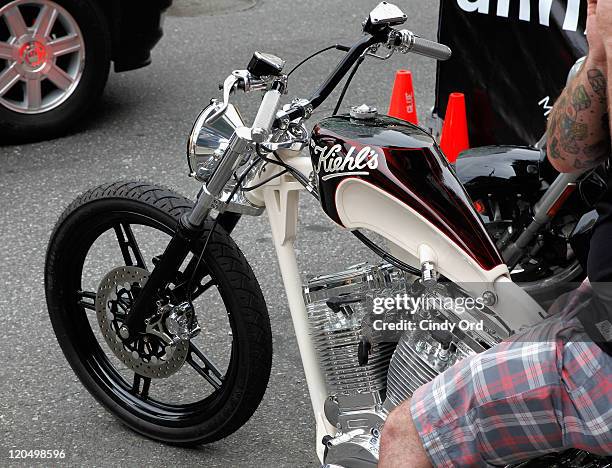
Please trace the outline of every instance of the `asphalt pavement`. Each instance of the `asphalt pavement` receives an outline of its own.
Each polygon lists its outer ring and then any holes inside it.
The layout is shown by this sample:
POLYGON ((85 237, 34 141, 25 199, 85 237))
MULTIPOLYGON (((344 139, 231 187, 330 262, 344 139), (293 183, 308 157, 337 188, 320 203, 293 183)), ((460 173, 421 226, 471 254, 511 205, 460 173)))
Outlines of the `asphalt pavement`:
MULTIPOLYGON (((79 383, 62 355, 50 325, 44 298, 43 278, 44 256, 50 232, 60 213, 78 194, 95 185, 118 179, 144 179, 170 186, 194 198, 199 184, 188 178, 184 144, 196 115, 218 91, 217 85, 234 69, 244 68, 255 49, 284 57, 290 66, 317 49, 335 43, 349 44, 359 38, 361 22, 378 2, 374 0, 243 1, 217 2, 179 0, 165 21, 165 36, 154 51, 152 66, 129 73, 111 75, 106 91, 90 118, 69 136, 52 141, 0 148, 0 285, 0 334, 1 338, 0 389, 1 465, 30 466, 39 462, 9 460, 10 449, 65 449, 66 458, 52 463, 64 466, 204 466, 208 467, 317 466, 313 421, 304 376, 265 216, 241 220, 234 237, 258 276, 271 315, 275 354, 268 392, 257 412, 245 426, 223 441, 195 449, 169 447, 135 435, 97 404, 79 383)), ((311 199, 301 200, 298 257, 303 275, 335 272, 372 256, 347 233, 334 226, 311 199)), ((398 55, 385 62, 367 59, 345 99, 345 107, 366 103, 387 110, 395 69, 407 68, 413 71, 420 118, 424 118, 434 101, 435 63, 423 57, 398 55)), ((331 51, 304 66, 290 78, 289 97, 305 97, 321 82, 339 58, 338 51, 331 51)), ((406 27, 427 38, 436 38, 438 0, 404 0, 396 3, 409 15, 406 27)), ((239 96, 236 102, 245 115, 252 115, 259 102, 255 95, 239 96)), ((330 113, 338 92, 315 114, 313 121, 330 113)))

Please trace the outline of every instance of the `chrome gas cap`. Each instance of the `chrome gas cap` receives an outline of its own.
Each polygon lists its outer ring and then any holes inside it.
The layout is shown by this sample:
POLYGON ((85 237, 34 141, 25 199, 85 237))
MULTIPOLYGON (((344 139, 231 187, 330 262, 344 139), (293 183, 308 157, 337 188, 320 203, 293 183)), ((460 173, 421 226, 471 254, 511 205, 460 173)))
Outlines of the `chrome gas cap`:
POLYGON ((375 118, 378 114, 377 108, 370 106, 366 104, 361 104, 363 105, 351 107, 350 112, 350 116, 355 119, 362 120, 370 120, 375 118))

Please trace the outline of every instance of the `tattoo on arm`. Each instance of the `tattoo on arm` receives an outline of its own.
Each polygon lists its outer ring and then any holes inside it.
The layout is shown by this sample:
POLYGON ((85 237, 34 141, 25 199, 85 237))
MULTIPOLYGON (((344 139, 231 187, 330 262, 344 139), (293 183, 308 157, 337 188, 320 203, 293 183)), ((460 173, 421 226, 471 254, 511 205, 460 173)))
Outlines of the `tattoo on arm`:
POLYGON ((555 105, 549 121, 549 158, 556 160, 566 160, 568 164, 579 170, 593 168, 605 161, 612 153, 610 137, 610 125, 607 112, 601 116, 601 127, 595 124, 599 121, 592 119, 603 111, 602 106, 607 104, 607 78, 601 70, 595 68, 586 70, 587 84, 578 80, 569 84, 560 96, 555 105))
POLYGON ((552 141, 549 147, 549 156, 554 159, 560 159, 564 160, 565 158, 562 157, 559 151, 559 141, 557 137, 555 137, 557 136, 553 137, 552 141))
POLYGON ((589 169, 594 168, 603 163, 607 158, 610 153, 594 157, 580 158, 576 158, 573 165, 577 169, 589 169))
POLYGON ((586 139, 588 132, 588 127, 586 124, 577 122, 574 118, 567 114, 566 114, 561 117, 560 128, 560 143, 563 150, 571 154, 577 154, 580 149, 578 142, 586 139))
POLYGON ((606 94, 607 82, 606 78, 602 72, 598 69, 592 69, 587 71, 587 77, 590 84, 593 90, 598 96, 600 98, 600 102, 604 103, 606 99, 606 94))
POLYGON ((572 104, 577 114, 580 111, 588 109, 591 105, 591 100, 588 95, 586 89, 584 85, 577 86, 572 95, 572 104))
POLYGON ((587 145, 584 150, 584 154, 591 159, 599 159, 604 158, 610 155, 611 151, 611 145, 610 140, 603 140, 591 145, 587 145))

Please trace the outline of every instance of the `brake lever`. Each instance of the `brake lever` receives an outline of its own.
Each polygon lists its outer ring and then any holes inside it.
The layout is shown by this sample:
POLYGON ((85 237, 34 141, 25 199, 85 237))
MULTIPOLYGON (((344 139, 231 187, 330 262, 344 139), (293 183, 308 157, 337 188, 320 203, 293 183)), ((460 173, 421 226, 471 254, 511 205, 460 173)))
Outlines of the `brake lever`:
POLYGON ((225 79, 223 86, 223 102, 220 108, 217 110, 206 119, 206 123, 211 124, 213 123, 225 113, 228 107, 231 93, 238 82, 239 82, 240 78, 232 74, 225 79))

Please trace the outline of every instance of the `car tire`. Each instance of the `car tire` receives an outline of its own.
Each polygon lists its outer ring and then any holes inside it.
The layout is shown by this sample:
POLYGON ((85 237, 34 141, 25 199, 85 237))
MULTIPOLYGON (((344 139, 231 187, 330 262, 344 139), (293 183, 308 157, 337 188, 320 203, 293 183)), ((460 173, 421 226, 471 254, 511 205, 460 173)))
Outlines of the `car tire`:
POLYGON ((111 56, 111 40, 107 18, 95 0, 0 0, 0 143, 15 143, 40 140, 59 136, 71 130, 85 115, 102 93, 108 78, 111 56), (35 85, 31 93, 29 85, 37 80, 41 81, 37 93, 35 85), (55 14, 55 19, 46 22, 52 26, 45 28, 44 17, 52 18, 55 14), (10 81, 15 81, 11 87, 2 89, 10 81), (20 24, 18 13, 24 21, 20 24), (7 79, 7 71, 11 73, 7 79))

